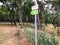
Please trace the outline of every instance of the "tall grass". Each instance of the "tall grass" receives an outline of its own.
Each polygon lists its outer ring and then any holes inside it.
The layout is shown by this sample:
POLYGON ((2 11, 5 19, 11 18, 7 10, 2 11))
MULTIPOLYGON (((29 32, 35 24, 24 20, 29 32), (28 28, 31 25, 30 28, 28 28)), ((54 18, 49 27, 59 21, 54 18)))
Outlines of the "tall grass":
MULTIPOLYGON (((42 33, 38 32, 38 45, 58 45, 58 42, 54 35, 50 35, 50 37, 46 36, 46 34, 44 33, 40 34, 42 33)), ((34 30, 28 28, 24 28, 24 31, 28 40, 29 41, 33 43, 34 43, 34 30)))

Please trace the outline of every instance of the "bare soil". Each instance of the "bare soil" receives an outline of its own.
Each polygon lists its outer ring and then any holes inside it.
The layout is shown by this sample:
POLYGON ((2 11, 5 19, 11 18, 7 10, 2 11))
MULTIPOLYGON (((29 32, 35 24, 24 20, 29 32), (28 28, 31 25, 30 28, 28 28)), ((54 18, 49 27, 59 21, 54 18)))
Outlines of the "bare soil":
POLYGON ((13 26, 0 26, 0 30, 4 31, 4 34, 10 35, 12 36, 8 36, 10 37, 5 41, 6 42, 0 43, 0 45, 34 45, 32 43, 28 42, 28 41, 24 33, 24 29, 19 27, 20 33, 19 31, 21 38, 20 40, 16 38, 18 37, 14 36, 15 31, 17 30, 17 27, 13 26), (13 31, 14 33, 12 33, 13 31))

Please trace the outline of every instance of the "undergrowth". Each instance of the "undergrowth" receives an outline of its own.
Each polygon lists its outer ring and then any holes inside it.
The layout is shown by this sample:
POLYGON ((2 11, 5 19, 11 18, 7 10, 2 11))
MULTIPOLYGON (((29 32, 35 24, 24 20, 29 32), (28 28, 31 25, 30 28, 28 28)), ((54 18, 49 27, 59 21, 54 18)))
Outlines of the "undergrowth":
MULTIPOLYGON (((47 34, 44 33, 40 34, 42 33, 38 32, 38 45, 58 45, 58 42, 54 35, 53 34, 49 37, 45 35, 47 34)), ((29 28, 26 28, 25 26, 24 31, 24 32, 28 40, 29 41, 33 43, 34 43, 34 30, 29 28)))

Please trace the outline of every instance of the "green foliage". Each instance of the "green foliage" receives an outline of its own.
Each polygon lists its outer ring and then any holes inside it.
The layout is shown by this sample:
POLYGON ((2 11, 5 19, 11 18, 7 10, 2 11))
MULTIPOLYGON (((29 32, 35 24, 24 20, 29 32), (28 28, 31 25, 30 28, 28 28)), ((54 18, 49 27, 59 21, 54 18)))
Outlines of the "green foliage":
POLYGON ((52 24, 57 26, 55 27, 60 26, 60 11, 59 11, 55 14, 46 14, 48 13, 44 11, 42 12, 41 13, 41 22, 47 24, 52 24))
MULTIPOLYGON (((38 45, 58 45, 58 42, 54 35, 51 35, 51 37, 47 37, 46 33, 42 33, 42 35, 39 31, 38 33, 38 45)), ((25 27, 24 31, 27 37, 28 41, 33 42, 34 42, 34 30, 26 28, 25 27)))
POLYGON ((34 5, 34 3, 29 2, 25 2, 23 6, 22 7, 24 15, 30 15, 32 5, 34 5))
POLYGON ((9 17, 9 13, 11 12, 7 11, 7 7, 6 9, 3 5, 1 8, 0 6, 0 20, 6 21, 9 17))
MULTIPOLYGON (((15 20, 15 22, 18 21, 20 20, 18 19, 22 20, 20 19, 21 17, 23 21, 29 20, 27 21, 29 22, 34 22, 33 19, 34 21, 34 16, 31 16, 30 12, 31 14, 31 8, 34 4, 35 3, 31 1, 33 0, 6 0, 4 4, 6 5, 7 6, 2 5, 4 6, 0 6, 0 20, 3 21, 1 20, 6 21, 14 22, 15 20), (7 5, 7 1, 9 3, 12 3, 10 5, 8 4, 7 5), (16 10, 14 12, 14 7, 16 10), (19 12, 20 14, 17 13, 19 12), (18 11, 20 10, 20 12, 18 11), (10 9, 11 8, 13 9, 10 9), (22 13, 22 14, 21 15, 21 13, 22 13), (21 16, 18 16, 19 15, 21 16), (27 19, 26 20, 26 18, 27 18, 27 19), (5 4, 5 3, 6 3, 6 4, 5 4)), ((50 23, 48 24, 52 23, 53 25, 60 26, 60 13, 59 15, 60 12, 58 7, 60 7, 59 4, 60 6, 60 1, 48 1, 47 3, 51 2, 53 5, 54 8, 55 6, 57 13, 58 14, 46 14, 48 13, 44 11, 44 3, 40 2, 38 2, 39 6, 40 12, 39 18, 41 19, 41 25, 43 23, 47 24, 50 23)), ((3 1, 5 0, 1 0, 3 1)))

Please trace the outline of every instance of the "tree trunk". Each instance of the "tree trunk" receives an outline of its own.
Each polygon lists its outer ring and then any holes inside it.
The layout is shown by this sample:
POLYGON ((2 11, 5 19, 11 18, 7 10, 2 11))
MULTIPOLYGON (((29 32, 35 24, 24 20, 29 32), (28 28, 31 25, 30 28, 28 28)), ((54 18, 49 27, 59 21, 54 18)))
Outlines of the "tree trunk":
POLYGON ((59 37, 60 35, 60 31, 58 26, 58 33, 57 31, 58 35, 59 37))
POLYGON ((19 17, 19 21, 21 25, 21 29, 22 27, 22 13, 20 7, 19 9, 19 13, 18 11, 19 17))
POLYGON ((12 12, 11 10, 9 15, 11 20, 10 21, 12 26, 13 24, 13 17, 12 12))
POLYGON ((42 13, 44 9, 43 8, 43 4, 40 2, 38 1, 40 0, 37 0, 38 6, 39 9, 37 10, 39 11, 38 18, 38 27, 40 30, 42 26, 41 23, 42 25, 41 14, 42 16, 41 11, 42 13), (39 4, 41 3, 42 5, 39 4))
POLYGON ((40 20, 39 15, 37 15, 38 21, 38 31, 40 28, 40 20))
POLYGON ((16 16, 14 14, 14 20, 13 18, 14 22, 14 25, 16 25, 16 16))
POLYGON ((26 21, 28 24, 28 16, 26 14, 26 21))
POLYGON ((38 11, 39 13, 37 17, 38 19, 38 30, 42 27, 40 25, 42 24, 39 22, 41 22, 40 18, 39 14, 40 16, 40 10, 39 1, 37 0, 39 10, 38 8, 38 11))
POLYGON ((19 21, 21 24, 21 29, 22 27, 22 15, 21 4, 17 3, 18 11, 19 21))

